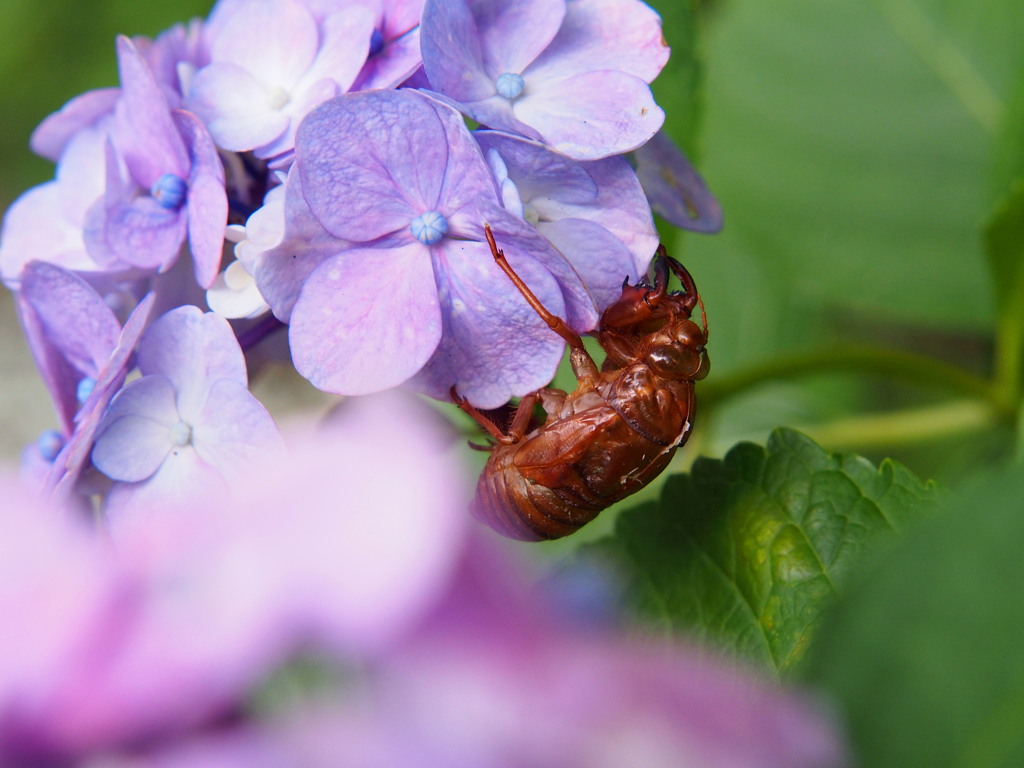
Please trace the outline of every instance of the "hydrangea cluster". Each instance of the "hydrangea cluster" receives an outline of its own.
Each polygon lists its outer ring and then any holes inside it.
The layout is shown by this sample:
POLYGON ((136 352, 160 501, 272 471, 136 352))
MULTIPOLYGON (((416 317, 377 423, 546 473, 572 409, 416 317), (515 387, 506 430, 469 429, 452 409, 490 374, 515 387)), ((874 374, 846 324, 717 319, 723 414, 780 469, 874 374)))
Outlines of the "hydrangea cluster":
POLYGON ((669 57, 658 15, 640 0, 218 0, 208 18, 175 27, 152 39, 120 37, 115 45, 121 83, 76 97, 43 121, 32 136, 32 149, 56 163, 56 178, 27 192, 7 210, 0 239, 0 277, 16 295, 29 344, 57 407, 60 425, 27 451, 25 464, 41 484, 66 498, 99 497, 109 518, 129 518, 163 495, 198 496, 244 472, 252 456, 281 442, 271 417, 248 391, 246 359, 269 338, 287 333, 289 362, 317 388, 344 395, 364 395, 400 385, 446 401, 453 386, 476 407, 495 408, 550 382, 565 347, 494 264, 483 234, 488 224, 513 267, 545 305, 581 333, 590 331, 624 284, 644 274, 657 243, 651 207, 677 225, 710 232, 722 224, 714 197, 661 129, 664 117, 649 88, 669 57))

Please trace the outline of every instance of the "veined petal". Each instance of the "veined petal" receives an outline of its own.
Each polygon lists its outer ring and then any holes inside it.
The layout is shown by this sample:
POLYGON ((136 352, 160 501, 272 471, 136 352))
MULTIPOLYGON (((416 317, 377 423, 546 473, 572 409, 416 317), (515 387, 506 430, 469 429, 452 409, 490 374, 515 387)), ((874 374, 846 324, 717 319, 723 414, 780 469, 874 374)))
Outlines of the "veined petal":
MULTIPOLYGON (((564 343, 537 314, 493 261, 486 243, 446 240, 434 250, 438 274, 443 275, 440 290, 445 327, 441 342, 423 370, 408 383, 410 387, 439 399, 447 399, 450 387, 456 386, 460 394, 478 407, 491 408, 505 404, 511 397, 524 395, 551 382, 564 350, 564 343)), ((506 253, 513 267, 549 311, 563 316, 565 309, 559 285, 551 274, 520 248, 512 247, 506 253)))
POLYGON ((188 180, 187 207, 189 245, 193 257, 196 282, 204 289, 213 284, 220 266, 228 211, 228 204, 224 184, 223 166, 210 136, 195 116, 190 113, 178 110, 174 114, 175 122, 189 148, 191 156, 191 174, 188 180))
POLYGON ((578 74, 562 79, 550 79, 532 88, 514 104, 516 116, 539 131, 545 142, 575 159, 594 160, 635 149, 651 138, 664 122, 664 112, 655 103, 649 87, 643 80, 621 72, 611 71, 598 71, 578 74))
MULTIPOLYGON (((556 281, 560 289, 564 310, 563 317, 572 328, 581 333, 591 330, 596 326, 599 316, 594 299, 573 266, 556 248, 533 227, 502 209, 495 206, 484 221, 490 225, 498 247, 503 250, 513 269, 518 270, 519 259, 527 258, 543 267, 556 281)), ((466 231, 465 239, 485 243, 482 224, 459 222, 461 231, 466 231)), ((493 262, 488 249, 488 259, 493 262)))
POLYGON ((540 143, 498 131, 475 131, 474 137, 485 152, 492 150, 496 151, 508 168, 522 199, 526 201, 536 198, 545 200, 550 199, 583 205, 594 203, 598 196, 598 187, 594 180, 579 162, 559 153, 540 143))
POLYGON ((187 231, 187 217, 176 211, 165 209, 153 197, 143 196, 127 201, 118 201, 107 207, 104 224, 104 242, 120 260, 141 268, 162 270, 168 267, 176 258, 187 231))
POLYGON ((258 288, 278 319, 288 322, 303 285, 315 269, 328 259, 351 247, 350 242, 336 238, 327 232, 311 213, 302 193, 300 173, 290 171, 284 186, 284 199, 269 200, 248 219, 246 229, 251 245, 240 251, 242 244, 236 247, 236 256, 243 261, 255 280, 258 288), (279 231, 283 235, 275 242, 271 241, 279 231))
POLYGON ((418 371, 431 356, 441 336, 441 317, 435 280, 427 248, 416 242, 395 249, 352 249, 324 262, 309 278, 292 312, 289 336, 295 368, 316 386, 330 392, 354 395, 380 391, 400 384, 418 371))
POLYGON ((447 136, 431 100, 411 91, 374 91, 342 95, 319 106, 300 125, 296 139, 296 165, 301 177, 303 192, 312 212, 328 231, 340 238, 365 242, 407 227, 418 214, 436 209, 448 161, 447 136))
POLYGON ((496 91, 493 81, 484 70, 483 55, 478 32, 472 13, 464 0, 428 0, 424 7, 420 26, 421 46, 424 70, 432 86, 443 94, 463 103, 478 101, 493 95, 496 91))
POLYGON ((58 266, 43 262, 30 262, 22 276, 20 298, 38 318, 46 338, 37 341, 52 346, 77 369, 83 373, 95 377, 107 362, 117 343, 121 328, 117 318, 100 295, 80 277, 58 266))
POLYGON ((519 74, 538 57, 556 36, 567 12, 565 0, 478 0, 473 3, 472 10, 478 32, 485 70, 493 79, 504 73, 519 74))
POLYGON ((633 255, 625 245, 605 228, 596 222, 578 218, 565 218, 555 221, 538 223, 537 228, 573 265, 591 292, 599 309, 605 308, 620 298, 624 279, 634 284, 640 276, 633 255))
POLYGON ((121 36, 117 40, 118 61, 122 86, 121 98, 115 111, 114 132, 118 149, 124 159, 135 182, 148 190, 163 173, 172 173, 180 177, 187 177, 190 165, 185 148, 171 117, 169 104, 148 65, 128 38, 121 36))
POLYGON ((373 14, 366 8, 355 5, 342 8, 328 16, 322 23, 322 37, 318 54, 309 69, 301 78, 300 83, 311 83, 324 78, 329 78, 336 82, 342 91, 346 91, 352 85, 367 59, 370 40, 374 27, 373 14))
POLYGON ((562 76, 597 70, 615 70, 630 74, 649 83, 658 75, 668 59, 670 50, 663 37, 661 19, 653 9, 638 0, 575 0, 567 4, 567 13, 561 28, 551 44, 537 60, 530 70, 537 73, 548 69, 562 76))

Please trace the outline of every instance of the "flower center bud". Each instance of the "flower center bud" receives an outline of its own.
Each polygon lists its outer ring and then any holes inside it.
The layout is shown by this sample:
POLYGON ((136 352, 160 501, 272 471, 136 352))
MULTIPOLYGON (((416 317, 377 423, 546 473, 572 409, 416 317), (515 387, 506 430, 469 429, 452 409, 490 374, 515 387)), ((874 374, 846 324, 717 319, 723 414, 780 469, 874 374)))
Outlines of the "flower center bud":
POLYGON ((426 245, 434 245, 448 233, 448 224, 446 219, 440 212, 431 210, 424 213, 412 221, 410 227, 413 236, 420 242, 426 245))
POLYGON ((291 96, 289 92, 283 88, 279 87, 274 87, 268 95, 268 107, 273 110, 279 110, 285 106, 290 100, 291 96))
POLYGON ((76 390, 76 398, 79 405, 83 405, 86 401, 94 389, 97 382, 94 378, 86 377, 79 381, 76 390))
POLYGON ((512 100, 518 97, 522 92, 524 88, 524 80, 520 75, 513 73, 503 73, 496 79, 495 84, 498 94, 507 99, 512 100))
POLYGON ((369 51, 368 56, 373 56, 380 52, 384 45, 384 37, 380 30, 375 28, 372 32, 369 47, 369 51))
POLYGON ((187 189, 187 182, 179 176, 171 173, 165 173, 156 180, 151 189, 150 193, 162 207, 168 210, 176 210, 180 208, 185 200, 187 189))
POLYGON ((191 441, 191 435, 192 431, 190 426, 182 421, 180 421, 170 427, 169 432, 169 439, 175 445, 181 447, 188 445, 191 441))
POLYGON ((63 436, 58 432, 54 430, 45 430, 39 437, 37 441, 37 447, 42 458, 49 463, 53 462, 63 447, 65 442, 63 436))

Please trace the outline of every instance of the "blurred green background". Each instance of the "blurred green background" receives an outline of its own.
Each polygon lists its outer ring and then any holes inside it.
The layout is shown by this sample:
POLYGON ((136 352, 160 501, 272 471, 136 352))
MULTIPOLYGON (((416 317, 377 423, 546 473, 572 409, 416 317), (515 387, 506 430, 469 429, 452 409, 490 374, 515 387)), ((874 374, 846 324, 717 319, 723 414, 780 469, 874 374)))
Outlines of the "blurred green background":
MULTIPOLYGON (((1019 166, 1024 63, 1024 11, 1019 0, 655 0, 676 55, 654 87, 669 116, 668 128, 692 155, 725 209, 726 229, 716 238, 662 232, 694 273, 709 310, 713 372, 707 386, 785 355, 821 351, 846 343, 868 343, 934 355, 986 376, 991 367, 994 304, 981 243, 981 228, 1019 166)), ((39 119, 85 89, 117 83, 112 40, 117 33, 150 34, 209 10, 204 0, 156 3, 127 0, 1 0, 0 79, 4 119, 0 127, 0 206, 53 173, 49 163, 30 155, 27 139, 39 119)), ((954 477, 964 464, 964 451, 980 463, 1007 450, 1008 430, 989 426, 968 411, 946 441, 886 439, 885 421, 857 429, 861 415, 877 416, 935 404, 941 413, 946 394, 877 376, 842 373, 769 382, 705 407, 696 441, 705 452, 719 455, 740 437, 762 440, 769 429, 782 424, 806 429, 828 447, 859 450, 875 457, 895 453, 922 475, 954 477)), ((0 450, 8 456, 50 422, 49 407, 24 354, 8 296, 0 306, 4 330, 1 361, 8 404, 2 410, 0 450)))

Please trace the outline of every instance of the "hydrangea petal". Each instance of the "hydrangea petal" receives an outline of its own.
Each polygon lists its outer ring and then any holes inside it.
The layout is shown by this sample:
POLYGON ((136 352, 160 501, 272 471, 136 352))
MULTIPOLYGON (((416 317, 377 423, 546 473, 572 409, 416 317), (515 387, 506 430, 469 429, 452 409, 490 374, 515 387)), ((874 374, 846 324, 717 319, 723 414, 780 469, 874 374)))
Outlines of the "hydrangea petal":
POLYGON ((191 83, 186 106, 203 121, 218 146, 233 151, 248 151, 269 143, 281 135, 289 125, 289 118, 273 107, 269 90, 243 68, 232 63, 214 63, 197 72, 191 83))
POLYGON ((484 68, 492 79, 504 73, 520 73, 540 55, 556 36, 566 14, 567 4, 562 0, 479 0, 471 7, 479 35, 484 68))
POLYGON ((224 479, 215 469, 202 460, 191 446, 180 448, 167 442, 168 449, 161 462, 149 477, 137 482, 116 482, 106 496, 103 513, 113 534, 118 537, 120 530, 152 515, 154 511, 168 509, 187 510, 195 507, 207 495, 223 496, 226 490, 224 479))
POLYGON ((74 270, 88 271, 96 269, 96 265, 86 251, 81 225, 76 226, 60 214, 60 192, 57 182, 52 181, 29 189, 16 199, 5 212, 0 238, 0 275, 8 289, 17 290, 20 283, 20 276, 26 264, 35 259, 44 260, 74 270))
POLYGON ((55 265, 42 262, 31 262, 24 271, 18 298, 21 315, 29 347, 58 407, 62 425, 68 433, 75 413, 80 409, 74 391, 83 377, 97 378, 114 350, 121 331, 120 324, 102 297, 80 277, 55 265))
POLYGON ((106 178, 106 148, 109 132, 98 128, 86 128, 70 139, 66 146, 56 170, 56 178, 59 188, 61 209, 66 219, 81 228, 86 211, 104 193, 106 178))
POLYGON ((574 0, 568 4, 565 20, 555 39, 531 67, 531 71, 539 73, 549 68, 563 76, 589 71, 615 70, 633 75, 649 83, 656 78, 669 58, 670 50, 663 36, 660 16, 649 6, 638 0, 574 0))
POLYGON ((550 79, 538 84, 516 102, 515 113, 521 120, 537 129, 547 143, 575 159, 594 160, 635 149, 650 139, 664 123, 664 111, 655 103, 649 87, 643 80, 621 72, 600 71, 583 73, 560 79, 550 79))
POLYGON ((374 28, 374 16, 368 9, 357 5, 339 8, 322 22, 322 39, 317 56, 302 79, 307 82, 328 78, 336 82, 342 91, 348 90, 359 74, 367 59, 371 35, 374 28))
POLYGON ((316 386, 330 392, 355 395, 379 391, 400 384, 421 368, 436 348, 441 335, 441 318, 434 275, 426 248, 417 242, 403 247, 385 250, 371 249, 353 249, 326 261, 310 276, 292 312, 289 336, 295 368, 316 386))
POLYGON ((710 234, 720 231, 723 225, 723 214, 720 204, 708 188, 704 180, 681 151, 664 131, 659 131, 651 140, 635 151, 636 173, 654 211, 674 225, 693 231, 710 234))
MULTIPOLYGON (((411 387, 439 399, 446 399, 453 384, 462 396, 480 408, 493 408, 550 383, 564 351, 564 343, 511 286, 509 279, 494 263, 486 243, 446 240, 434 249, 438 275, 444 275, 440 287, 445 326, 443 336, 437 350, 423 369, 410 383, 411 387)), ((503 237, 501 241, 509 262, 548 309, 555 314, 564 314, 565 308, 559 285, 552 275, 531 257, 518 239, 503 237)))
POLYGON ((114 128, 118 150, 125 161, 134 180, 144 189, 148 189, 165 173, 172 173, 183 178, 188 175, 189 163, 185 148, 172 119, 168 103, 150 68, 128 38, 120 36, 117 41, 118 62, 122 86, 122 95, 117 107, 114 128))
POLYGON ((146 376, 157 374, 165 377, 171 381, 177 393, 177 407, 182 419, 192 425, 205 400, 209 384, 219 379, 230 379, 246 387, 248 380, 244 358, 230 325, 225 319, 212 313, 204 313, 195 306, 187 305, 167 312, 148 329, 141 339, 137 358, 140 371, 146 376))
POLYGON ((166 209, 154 197, 140 196, 129 201, 121 200, 107 205, 103 239, 107 246, 112 248, 114 255, 128 264, 147 269, 166 269, 177 257, 179 248, 187 233, 188 221, 177 212, 166 209))
POLYGON ((624 279, 634 284, 640 276, 633 255, 625 245, 605 228, 596 222, 575 218, 566 218, 555 221, 538 223, 537 230, 551 241, 570 260, 593 295, 599 309, 606 308, 620 298, 624 279))
POLYGON ((420 27, 416 26, 398 38, 385 44, 382 50, 368 59, 352 86, 350 90, 367 90, 396 88, 410 77, 422 64, 420 36, 420 27))
MULTIPOLYGON (((636 174, 623 157, 612 157, 590 162, 577 162, 534 142, 496 132, 484 131, 477 134, 478 141, 490 151, 499 151, 506 164, 506 171, 514 181, 523 201, 538 224, 568 219, 583 219, 599 225, 617 238, 632 254, 633 266, 622 271, 618 278, 608 274, 611 284, 591 283, 597 276, 593 271, 585 281, 595 295, 619 297, 622 279, 627 273, 633 276, 644 274, 658 244, 651 211, 636 174)), ((586 241, 575 243, 562 238, 555 244, 581 273, 585 270, 589 247, 586 241)))
POLYGON ((68 143, 77 133, 96 122, 102 117, 112 112, 120 94, 120 88, 105 88, 86 92, 70 100, 58 111, 46 117, 33 132, 29 142, 33 152, 54 162, 59 161, 68 143))
POLYGON ((368 241, 405 228, 421 212, 437 208, 448 157, 446 135, 432 101, 408 91, 376 91, 342 95, 323 104, 307 116, 299 128, 296 139, 296 162, 310 209, 327 230, 337 237, 354 241, 368 241))
POLYGON ((283 199, 270 199, 248 219, 246 226, 248 241, 236 245, 236 255, 253 275, 258 288, 279 320, 288 322, 303 285, 320 264, 352 245, 329 234, 312 215, 302 193, 300 174, 292 171, 288 176, 283 189, 283 199))
MULTIPOLYGON (((593 297, 572 264, 541 235, 531 226, 502 209, 496 207, 484 220, 490 225, 497 244, 515 268, 516 260, 526 256, 542 266, 554 277, 560 287, 564 318, 571 327, 581 333, 591 330, 596 326, 599 316, 593 297)), ((465 233, 464 239, 485 243, 485 236, 481 224, 460 222, 465 233)))
POLYGON ((191 173, 188 183, 187 210, 189 243, 193 258, 196 283, 207 289, 213 282, 219 270, 228 215, 228 203, 224 185, 224 172, 220 159, 210 137, 194 115, 182 111, 175 111, 174 119, 192 153, 191 173))
POLYGON ((280 436, 275 423, 266 409, 249 391, 246 386, 234 380, 222 379, 212 383, 202 409, 192 427, 192 442, 198 456, 227 478, 239 477, 243 469, 250 468, 255 458, 264 451, 282 446, 280 436))
POLYGON ((598 185, 581 164, 568 157, 552 151, 542 144, 498 131, 475 131, 474 137, 484 151, 494 150, 505 164, 507 173, 512 176, 523 200, 553 197, 560 201, 582 205, 594 204, 598 196, 598 185))
POLYGON ((100 425, 92 455, 93 464, 111 479, 124 482, 137 482, 149 478, 161 465, 174 446, 169 438, 169 430, 179 419, 172 382, 162 376, 145 376, 126 385, 112 402, 100 425))
POLYGON ((303 3, 298 0, 251 0, 226 19, 211 47, 211 61, 237 65, 251 73, 256 80, 269 87, 280 87, 289 91, 311 65, 319 45, 319 35, 315 20, 303 3))
POLYGON ((483 68, 483 54, 477 27, 470 10, 464 0, 429 0, 424 6, 420 29, 423 66, 430 83, 435 89, 460 102, 474 102, 493 96, 495 92, 494 83, 483 68))

